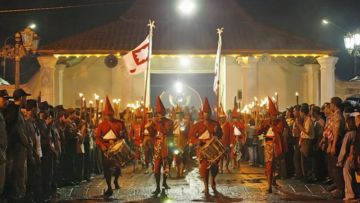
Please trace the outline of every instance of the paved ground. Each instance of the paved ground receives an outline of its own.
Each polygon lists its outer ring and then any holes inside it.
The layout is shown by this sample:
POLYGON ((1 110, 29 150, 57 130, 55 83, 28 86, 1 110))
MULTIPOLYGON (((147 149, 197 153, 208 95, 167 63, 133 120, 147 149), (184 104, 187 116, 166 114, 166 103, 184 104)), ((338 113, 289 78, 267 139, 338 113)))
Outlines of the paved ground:
POLYGON ((279 187, 274 190, 272 194, 267 194, 266 189, 266 181, 263 168, 251 167, 243 164, 240 171, 232 171, 232 174, 220 174, 217 179, 219 194, 214 195, 210 188, 210 196, 206 197, 201 193, 203 186, 198 174, 198 169, 195 167, 189 170, 184 179, 175 179, 171 178, 168 182, 171 189, 166 191, 167 197, 157 198, 151 197, 151 193, 155 188, 153 174, 144 174, 144 170, 139 169, 137 173, 132 173, 131 169, 127 168, 123 170, 123 175, 120 179, 120 190, 115 191, 111 199, 103 199, 102 194, 106 187, 106 183, 101 176, 97 176, 90 183, 84 183, 79 186, 60 188, 61 195, 59 199, 53 202, 138 202, 142 203, 151 202, 225 202, 282 202, 342 202, 331 199, 329 195, 325 190, 323 186, 315 184, 305 184, 294 180, 278 181, 279 187))

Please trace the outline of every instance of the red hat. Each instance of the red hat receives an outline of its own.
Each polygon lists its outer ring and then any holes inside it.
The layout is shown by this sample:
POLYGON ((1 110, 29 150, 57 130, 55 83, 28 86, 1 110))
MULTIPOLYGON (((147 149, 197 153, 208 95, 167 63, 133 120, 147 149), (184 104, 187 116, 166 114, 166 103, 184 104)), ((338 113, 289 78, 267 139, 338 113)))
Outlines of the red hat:
POLYGON ((211 113, 211 108, 208 101, 207 97, 206 97, 204 102, 202 112, 207 113, 211 113))
POLYGON ((269 111, 268 109, 270 116, 276 117, 275 116, 279 113, 278 112, 275 105, 270 97, 268 97, 269 105, 269 111))
POLYGON ((218 109, 218 113, 217 111, 218 115, 219 118, 223 117, 221 118, 225 117, 226 117, 226 113, 225 113, 222 105, 220 102, 220 107, 218 109))
POLYGON ((166 114, 166 110, 159 96, 158 95, 156 102, 155 109, 157 114, 165 115, 166 114))
POLYGON ((198 113, 198 117, 199 119, 203 119, 203 112, 200 110, 198 113))
POLYGON ((232 118, 239 118, 240 116, 239 110, 240 112, 240 110, 236 108, 234 108, 232 112, 232 118))
POLYGON ((106 96, 105 106, 103 112, 104 115, 113 115, 114 113, 114 111, 108 97, 106 96))
POLYGON ((142 108, 138 108, 136 109, 134 114, 135 118, 139 118, 143 116, 143 109, 142 108))

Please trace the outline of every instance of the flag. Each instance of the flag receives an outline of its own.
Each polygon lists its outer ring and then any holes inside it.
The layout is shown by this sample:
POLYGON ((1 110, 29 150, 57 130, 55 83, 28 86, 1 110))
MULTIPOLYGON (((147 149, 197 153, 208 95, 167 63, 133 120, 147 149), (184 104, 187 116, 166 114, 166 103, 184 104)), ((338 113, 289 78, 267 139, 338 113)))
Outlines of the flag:
POLYGON ((145 71, 149 62, 149 55, 151 54, 150 45, 150 38, 148 35, 145 40, 133 50, 129 52, 125 55, 123 57, 124 62, 128 72, 130 75, 134 75, 139 74, 145 71))
POLYGON ((220 66, 221 56, 221 52, 222 42, 221 37, 219 34, 218 45, 217 52, 215 62, 215 74, 214 78, 213 91, 216 93, 214 94, 218 94, 219 83, 220 81, 219 82, 220 66))

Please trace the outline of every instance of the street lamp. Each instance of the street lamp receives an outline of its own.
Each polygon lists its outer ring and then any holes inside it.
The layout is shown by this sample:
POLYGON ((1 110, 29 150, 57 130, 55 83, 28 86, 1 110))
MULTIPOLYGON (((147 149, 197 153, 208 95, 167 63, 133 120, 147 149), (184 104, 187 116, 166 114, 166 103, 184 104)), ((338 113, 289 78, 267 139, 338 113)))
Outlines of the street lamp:
POLYGON ((358 28, 355 32, 351 33, 350 32, 345 35, 344 37, 344 41, 345 47, 349 54, 353 56, 354 58, 354 75, 358 74, 357 73, 357 57, 359 57, 360 55, 360 31, 358 28))
POLYGON ((34 33, 30 27, 26 27, 23 31, 15 33, 15 45, 12 47, 4 46, 2 49, 1 53, 2 57, 11 58, 15 59, 15 89, 19 88, 20 84, 20 62, 21 58, 29 54, 36 52, 38 45, 39 40, 38 36, 35 32, 34 33))

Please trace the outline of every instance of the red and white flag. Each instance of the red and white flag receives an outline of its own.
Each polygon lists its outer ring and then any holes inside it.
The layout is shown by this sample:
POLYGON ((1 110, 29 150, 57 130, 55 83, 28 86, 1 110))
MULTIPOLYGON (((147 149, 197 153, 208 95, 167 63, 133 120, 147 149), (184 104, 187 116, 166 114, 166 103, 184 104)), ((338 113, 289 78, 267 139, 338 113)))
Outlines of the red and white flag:
MULTIPOLYGON (((215 74, 214 78, 213 91, 216 93, 214 94, 218 94, 218 92, 220 80, 219 76, 220 72, 221 53, 222 41, 221 37, 221 33, 219 34, 218 45, 217 52, 215 62, 215 74)), ((219 30, 218 31, 219 33, 219 30)), ((222 33, 222 30, 221 31, 222 33)))
POLYGON ((134 75, 139 74, 145 71, 149 62, 149 55, 151 54, 150 45, 150 38, 148 35, 145 40, 133 50, 129 52, 125 55, 123 57, 124 62, 129 74, 134 75))

